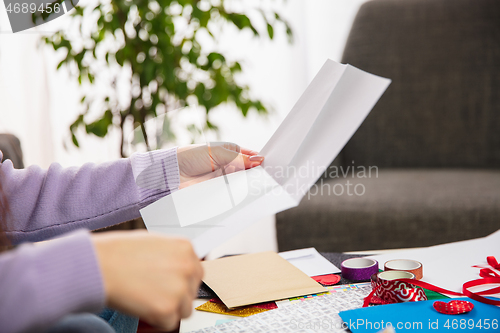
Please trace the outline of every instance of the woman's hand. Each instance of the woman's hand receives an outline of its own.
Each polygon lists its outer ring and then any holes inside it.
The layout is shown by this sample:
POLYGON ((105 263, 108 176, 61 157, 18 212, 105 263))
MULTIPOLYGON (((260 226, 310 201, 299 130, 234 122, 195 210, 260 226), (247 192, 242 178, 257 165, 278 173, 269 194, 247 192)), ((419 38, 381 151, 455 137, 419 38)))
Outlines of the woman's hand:
POLYGON ((181 188, 191 185, 226 174, 255 167, 260 165, 265 157, 257 155, 257 152, 247 149, 241 148, 236 144, 224 142, 212 142, 206 145, 194 145, 178 148, 177 155, 180 172, 181 188))
POLYGON ((192 311, 192 301, 196 296, 203 274, 203 269, 189 241, 184 239, 151 234, 145 231, 136 231, 132 232, 108 232, 92 236, 102 274, 106 296, 107 305, 122 312, 139 317, 152 325, 169 331, 176 328, 180 319, 188 317, 192 311))

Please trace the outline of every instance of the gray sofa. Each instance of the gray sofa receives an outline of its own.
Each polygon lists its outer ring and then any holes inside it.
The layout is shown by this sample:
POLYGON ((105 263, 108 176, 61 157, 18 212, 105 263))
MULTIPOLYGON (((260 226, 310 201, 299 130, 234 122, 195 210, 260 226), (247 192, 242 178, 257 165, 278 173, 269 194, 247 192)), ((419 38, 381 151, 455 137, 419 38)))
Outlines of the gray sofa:
POLYGON ((334 172, 322 178, 317 185, 324 190, 322 195, 306 196, 298 207, 276 215, 279 250, 285 250, 313 246, 322 251, 342 251, 425 246, 483 236, 500 229, 500 0, 374 0, 364 4, 357 14, 344 51, 343 62, 394 80, 387 91, 329 169, 333 171, 355 166, 355 175, 331 177, 334 172), (359 178, 361 167, 372 167, 371 178, 359 178), (353 191, 357 183, 358 195, 353 191))
POLYGON ((23 157, 20 140, 15 136, 11 134, 5 133, 0 133, 0 151, 2 151, 3 156, 2 160, 6 160, 8 159, 12 161, 15 168, 20 169, 24 168, 23 157))

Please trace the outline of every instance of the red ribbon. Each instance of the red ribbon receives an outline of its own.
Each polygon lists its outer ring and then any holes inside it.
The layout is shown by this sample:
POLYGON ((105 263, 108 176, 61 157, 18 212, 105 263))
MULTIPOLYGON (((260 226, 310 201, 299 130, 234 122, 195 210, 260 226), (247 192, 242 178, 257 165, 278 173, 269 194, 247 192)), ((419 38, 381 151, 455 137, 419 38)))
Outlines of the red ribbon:
POLYGON ((494 269, 499 270, 500 270, 500 264, 499 264, 494 256, 488 256, 487 259, 488 264, 494 268, 494 269))
MULTIPOLYGON (((500 278, 500 275, 490 268, 484 267, 479 265, 475 265, 471 267, 474 267, 481 268, 479 275, 484 278, 500 278)), ((497 270, 500 270, 500 264, 499 264, 494 256, 488 256, 487 259, 488 264, 493 268, 497 270)))
POLYGON ((484 278, 500 278, 500 275, 495 272, 491 269, 487 268, 483 268, 482 270, 481 268, 479 275, 484 278))
MULTIPOLYGON (((444 289, 425 282, 411 279, 398 279, 397 281, 405 282, 433 291, 450 295, 459 296, 466 296, 477 301, 487 304, 500 306, 500 300, 495 300, 484 297, 481 295, 491 295, 500 293, 500 286, 478 292, 473 292, 469 290, 470 288, 482 285, 493 284, 500 284, 500 276, 489 268, 482 268, 479 275, 484 278, 470 281, 463 284, 462 293, 460 293, 444 289)), ((500 269, 500 265, 493 256, 489 256, 487 259, 488 264, 495 269, 500 269)), ((368 306, 375 290, 372 291, 364 300, 363 308, 364 307, 368 306)), ((476 268, 480 266, 472 266, 476 268)))

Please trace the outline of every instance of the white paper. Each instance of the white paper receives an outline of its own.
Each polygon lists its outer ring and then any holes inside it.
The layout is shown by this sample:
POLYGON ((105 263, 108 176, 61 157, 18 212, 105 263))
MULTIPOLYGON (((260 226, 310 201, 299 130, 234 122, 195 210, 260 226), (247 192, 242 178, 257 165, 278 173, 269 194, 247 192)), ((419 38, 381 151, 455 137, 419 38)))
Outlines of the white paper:
POLYGON ((227 182, 222 176, 175 192, 142 209, 141 214, 149 231, 180 235, 191 239, 196 252, 202 258, 215 247, 242 231, 261 218, 271 215, 298 205, 303 197, 341 150, 363 121, 390 83, 390 80, 367 73, 349 65, 344 65, 328 60, 313 80, 294 107, 261 152, 265 159, 263 166, 227 175, 227 182), (298 171, 305 169, 307 173, 291 172, 286 168, 298 171))
POLYGON ((303 272, 309 276, 314 276, 338 273, 340 273, 339 269, 325 258, 314 248, 306 248, 297 250, 283 252, 279 253, 280 256, 288 261, 303 272))
POLYGON ((479 275, 480 268, 471 267, 477 265, 487 265, 486 257, 493 256, 500 259, 500 230, 486 237, 417 249, 408 250, 369 257, 379 261, 379 269, 383 269, 384 263, 389 260, 398 259, 409 259, 416 260, 422 263, 423 267, 423 281, 430 283, 445 289, 457 292, 462 292, 462 286, 465 282, 481 278, 479 275))

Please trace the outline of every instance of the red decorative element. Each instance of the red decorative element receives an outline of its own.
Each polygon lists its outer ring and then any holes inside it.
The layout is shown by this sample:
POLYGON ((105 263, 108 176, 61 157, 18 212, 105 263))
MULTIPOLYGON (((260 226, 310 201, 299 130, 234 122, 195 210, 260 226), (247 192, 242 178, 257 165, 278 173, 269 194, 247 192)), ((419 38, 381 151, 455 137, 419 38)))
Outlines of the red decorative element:
POLYGON ((416 288, 410 281, 416 281, 412 279, 404 279, 409 281, 404 282, 402 280, 384 280, 372 276, 371 283, 372 291, 365 299, 363 307, 367 307, 370 303, 377 304, 386 304, 428 300, 422 288, 416 288))
POLYGON ((496 273, 496 272, 489 268, 482 268, 480 271, 479 275, 484 278, 488 278, 490 277, 495 278, 493 277, 500 278, 500 275, 496 273))
MULTIPOLYGON (((478 265, 475 265, 471 267, 474 267, 481 268, 479 275, 484 278, 500 278, 500 275, 490 268, 478 265)), ((494 256, 488 256, 487 259, 488 264, 493 268, 497 270, 500 270, 500 264, 499 264, 494 256)))
POLYGON ((269 302, 265 303, 262 303, 253 305, 253 307, 264 309, 272 310, 273 309, 277 309, 278 307, 275 302, 269 302))
POLYGON ((391 304, 391 302, 385 301, 378 297, 374 295, 373 295, 370 300, 369 303, 371 304, 380 305, 391 304))
POLYGON ((440 313, 444 314, 453 315, 461 314, 470 312, 474 307, 474 304, 470 302, 466 301, 458 300, 454 300, 449 302, 448 303, 440 301, 435 301, 433 304, 434 309, 440 313))
POLYGON ((499 264, 494 256, 488 256, 487 259, 488 264, 494 268, 494 269, 499 270, 500 270, 500 264, 499 264))
MULTIPOLYGON (((411 279, 405 279, 391 280, 393 281, 404 282, 433 291, 444 294, 458 296, 466 296, 477 301, 487 304, 499 306, 500 304, 500 300, 495 300, 488 298, 482 296, 485 295, 492 295, 500 293, 500 286, 478 292, 473 292, 469 290, 470 288, 482 285, 495 284, 500 284, 500 278, 494 271, 489 268, 484 268, 480 266, 472 266, 482 268, 480 275, 485 278, 470 281, 463 284, 462 293, 452 291, 441 288, 425 282, 411 279)), ((489 256, 487 259, 488 264, 495 269, 500 270, 500 266, 495 257, 489 256)), ((377 288, 373 287, 373 278, 372 281, 373 291, 365 298, 363 307, 367 307, 370 303, 372 296, 377 292, 377 288)))
POLYGON ((464 283, 463 288, 463 294, 468 297, 477 301, 488 304, 495 305, 500 305, 500 300, 494 300, 483 297, 480 295, 490 295, 500 293, 500 287, 497 287, 479 292, 475 293, 468 290, 470 288, 476 286, 488 284, 500 284, 500 278, 485 278, 471 281, 464 283))
POLYGON ((327 285, 328 286, 337 284, 340 280, 342 278, 338 275, 334 274, 326 274, 328 275, 313 276, 312 278, 319 283, 323 285, 327 285))
POLYGON ((210 302, 214 303, 223 304, 223 302, 218 298, 213 298, 209 300, 210 302))

